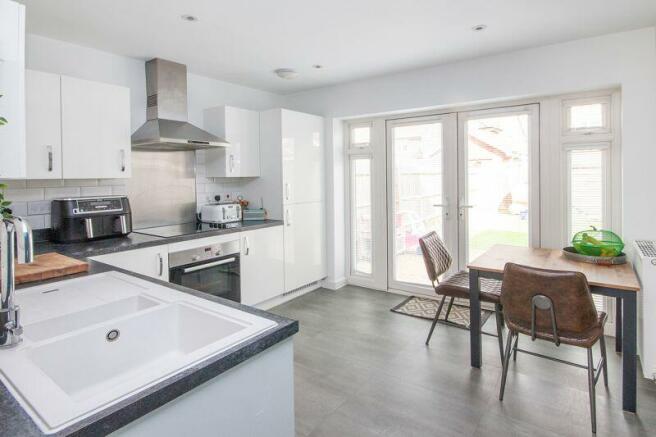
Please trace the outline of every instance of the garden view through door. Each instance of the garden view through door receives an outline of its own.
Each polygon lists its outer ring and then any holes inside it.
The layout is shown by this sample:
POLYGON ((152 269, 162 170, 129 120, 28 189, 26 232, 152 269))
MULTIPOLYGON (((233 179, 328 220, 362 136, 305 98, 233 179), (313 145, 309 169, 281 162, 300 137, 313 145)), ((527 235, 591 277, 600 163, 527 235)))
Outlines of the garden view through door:
POLYGON ((430 231, 435 231, 448 244, 457 249, 457 232, 449 223, 450 214, 449 201, 456 198, 448 192, 454 188, 456 176, 455 169, 456 119, 454 113, 443 116, 425 117, 388 121, 388 157, 390 157, 388 203, 391 207, 389 221, 389 287, 414 292, 423 292, 429 283, 418 239, 430 231))
POLYGON ((537 105, 530 105, 525 107, 471 112, 459 115, 460 133, 459 209, 460 227, 460 262, 463 267, 496 244, 503 244, 528 247, 532 239, 532 220, 537 219, 536 206, 530 201, 537 196, 531 192, 531 178, 535 176, 537 185, 537 160, 530 160, 532 154, 537 154, 537 105))

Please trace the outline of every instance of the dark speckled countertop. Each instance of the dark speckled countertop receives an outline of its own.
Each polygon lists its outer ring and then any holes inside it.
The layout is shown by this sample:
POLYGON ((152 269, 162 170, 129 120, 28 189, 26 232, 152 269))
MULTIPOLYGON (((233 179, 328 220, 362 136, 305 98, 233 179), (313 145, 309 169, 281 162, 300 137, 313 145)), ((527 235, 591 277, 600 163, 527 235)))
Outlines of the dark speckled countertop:
MULTIPOLYGON (((180 286, 168 283, 109 266, 105 264, 88 260, 90 265, 89 272, 57 279, 26 284, 21 288, 114 270, 119 271, 187 293, 275 321, 276 327, 218 354, 204 360, 196 365, 91 416, 53 435, 58 436, 101 436, 106 435, 126 425, 276 344, 281 342, 297 333, 299 328, 298 322, 247 306, 180 286)), ((35 244, 35 252, 42 253, 54 251, 78 258, 83 258, 121 251, 199 238, 273 226, 279 226, 283 223, 275 220, 262 222, 250 222, 241 228, 219 230, 180 237, 168 238, 154 237, 133 233, 126 237, 103 240, 88 243, 60 244, 46 242, 35 244)), ((44 435, 3 384, 0 382, 0 436, 31 437, 44 435)))

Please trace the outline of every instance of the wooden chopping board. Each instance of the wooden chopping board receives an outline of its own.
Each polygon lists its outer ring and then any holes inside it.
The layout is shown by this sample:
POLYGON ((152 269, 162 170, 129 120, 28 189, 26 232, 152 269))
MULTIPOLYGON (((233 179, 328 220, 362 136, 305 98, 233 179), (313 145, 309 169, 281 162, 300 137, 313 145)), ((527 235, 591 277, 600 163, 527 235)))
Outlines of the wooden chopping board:
POLYGON ((56 253, 48 253, 35 256, 33 263, 27 264, 16 264, 15 273, 15 283, 19 284, 43 280, 70 275, 88 271, 89 267, 88 263, 56 253))

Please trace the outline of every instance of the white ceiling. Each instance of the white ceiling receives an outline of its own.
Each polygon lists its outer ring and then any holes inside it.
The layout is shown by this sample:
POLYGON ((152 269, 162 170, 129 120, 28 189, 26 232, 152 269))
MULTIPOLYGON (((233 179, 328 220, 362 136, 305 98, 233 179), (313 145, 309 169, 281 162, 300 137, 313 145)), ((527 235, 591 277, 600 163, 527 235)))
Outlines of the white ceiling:
POLYGON ((28 32, 141 59, 160 57, 187 64, 190 72, 279 93, 286 93, 415 68, 652 25, 656 23, 656 0, 183 0, 21 0, 27 7, 27 24, 28 32), (301 76, 293 81, 281 80, 272 71, 281 67, 296 68, 301 76), (200 20, 192 24, 179 19, 182 14, 196 15, 200 20), (470 27, 483 23, 489 27, 483 32, 473 32, 470 27), (313 70, 312 64, 323 64, 325 69, 313 70))

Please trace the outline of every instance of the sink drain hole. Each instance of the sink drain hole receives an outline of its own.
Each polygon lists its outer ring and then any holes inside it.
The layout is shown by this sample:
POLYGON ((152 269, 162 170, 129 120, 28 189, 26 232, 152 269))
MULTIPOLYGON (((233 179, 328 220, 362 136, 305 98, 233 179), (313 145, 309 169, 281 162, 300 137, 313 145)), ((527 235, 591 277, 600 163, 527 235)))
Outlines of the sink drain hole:
POLYGON ((106 335, 106 340, 110 342, 112 342, 118 339, 120 335, 120 331, 117 329, 111 329, 106 335))

